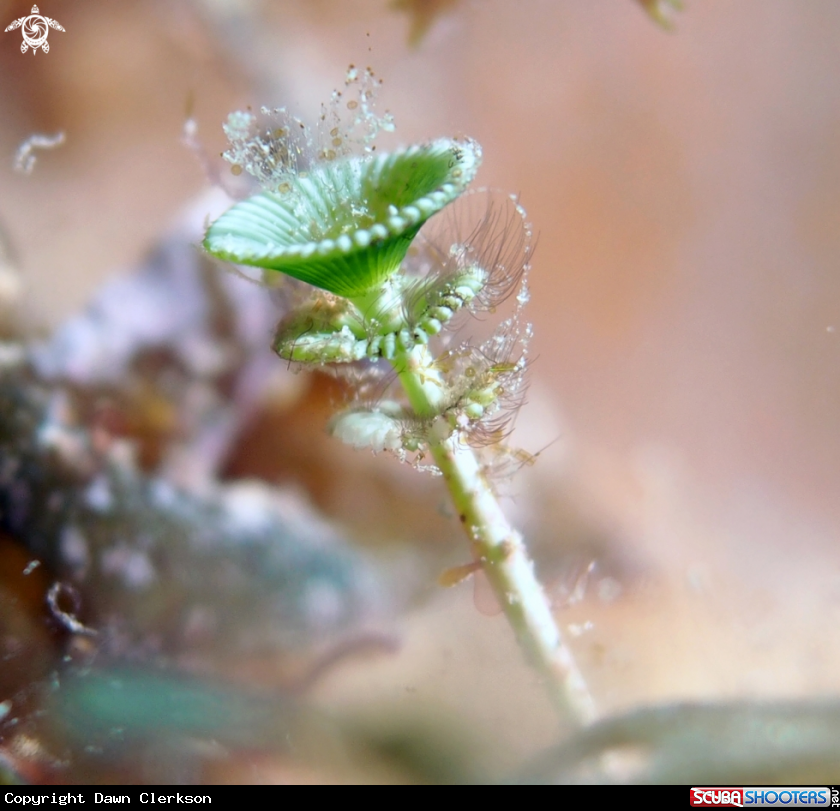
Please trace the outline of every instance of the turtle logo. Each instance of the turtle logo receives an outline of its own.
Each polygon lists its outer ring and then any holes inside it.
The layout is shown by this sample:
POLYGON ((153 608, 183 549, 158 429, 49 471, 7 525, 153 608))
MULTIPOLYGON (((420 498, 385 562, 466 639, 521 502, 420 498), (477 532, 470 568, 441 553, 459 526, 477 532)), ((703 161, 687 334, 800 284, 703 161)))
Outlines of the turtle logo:
POLYGON ((47 39, 49 27, 64 32, 65 30, 60 24, 51 18, 40 15, 37 5, 33 5, 30 15, 16 20, 6 27, 6 32, 22 27, 23 41, 21 45, 21 52, 26 53, 28 48, 32 48, 33 56, 40 46, 45 54, 49 52, 49 46, 47 39))

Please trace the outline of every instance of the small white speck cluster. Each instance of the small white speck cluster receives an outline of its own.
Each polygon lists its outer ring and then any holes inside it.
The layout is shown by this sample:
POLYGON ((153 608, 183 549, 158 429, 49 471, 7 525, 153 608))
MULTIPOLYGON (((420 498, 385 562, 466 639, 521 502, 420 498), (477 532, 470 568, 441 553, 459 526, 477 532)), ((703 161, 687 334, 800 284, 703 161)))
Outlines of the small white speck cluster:
POLYGON ((268 191, 287 193, 293 190, 293 180, 306 176, 309 165, 314 162, 327 162, 353 154, 373 154, 376 149, 375 141, 380 132, 392 132, 395 128, 393 117, 387 110, 380 116, 376 111, 377 92, 382 83, 371 68, 360 70, 351 64, 346 74, 343 89, 333 91, 329 104, 324 105, 313 128, 289 112, 285 107, 260 107, 260 117, 250 112, 237 111, 230 114, 223 128, 230 146, 221 156, 230 163, 233 175, 239 175, 244 171, 251 175, 268 191))

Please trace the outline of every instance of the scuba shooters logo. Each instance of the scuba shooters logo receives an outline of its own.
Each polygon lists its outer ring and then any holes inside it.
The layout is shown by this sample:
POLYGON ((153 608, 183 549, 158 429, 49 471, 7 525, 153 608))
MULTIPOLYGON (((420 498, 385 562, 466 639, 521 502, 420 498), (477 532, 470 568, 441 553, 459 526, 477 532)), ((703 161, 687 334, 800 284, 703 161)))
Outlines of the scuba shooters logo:
POLYGON ((840 805, 840 794, 836 787, 773 787, 691 787, 690 792, 690 806, 695 807, 791 807, 836 806, 840 805))
POLYGON ((29 16, 18 18, 5 28, 5 33, 22 27, 23 42, 21 44, 21 52, 25 54, 30 47, 34 56, 39 47, 45 53, 49 53, 48 33, 50 28, 63 32, 66 30, 56 21, 48 17, 40 15, 37 5, 33 5, 29 16))

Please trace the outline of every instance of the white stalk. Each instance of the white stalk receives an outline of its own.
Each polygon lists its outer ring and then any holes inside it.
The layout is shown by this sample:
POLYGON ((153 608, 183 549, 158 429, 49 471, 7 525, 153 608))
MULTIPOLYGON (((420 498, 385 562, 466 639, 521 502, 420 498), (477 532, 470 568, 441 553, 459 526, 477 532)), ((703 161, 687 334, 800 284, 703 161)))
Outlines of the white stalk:
MULTIPOLYGON (((438 438, 433 427, 428 440, 431 453, 447 485, 460 519, 471 541, 474 555, 481 565, 521 645, 545 679, 555 705, 565 718, 577 724, 585 724, 594 718, 595 708, 585 682, 553 616, 545 594, 536 577, 522 537, 508 522, 473 450, 460 441, 459 431, 443 430, 438 438)), ((394 363, 413 409, 420 416, 437 414, 445 396, 444 382, 433 364, 433 359, 426 346, 418 346, 396 358, 394 363)))

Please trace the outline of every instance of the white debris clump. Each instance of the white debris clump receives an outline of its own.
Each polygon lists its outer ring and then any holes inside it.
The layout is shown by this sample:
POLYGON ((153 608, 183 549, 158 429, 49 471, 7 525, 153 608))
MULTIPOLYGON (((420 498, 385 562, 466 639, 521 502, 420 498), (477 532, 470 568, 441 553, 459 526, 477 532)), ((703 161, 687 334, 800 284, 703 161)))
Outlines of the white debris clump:
POLYGON ((28 175, 33 171, 37 158, 35 151, 39 149, 53 149, 65 143, 65 131, 59 131, 53 135, 46 135, 37 133, 30 136, 22 142, 16 151, 13 166, 15 171, 28 175))

